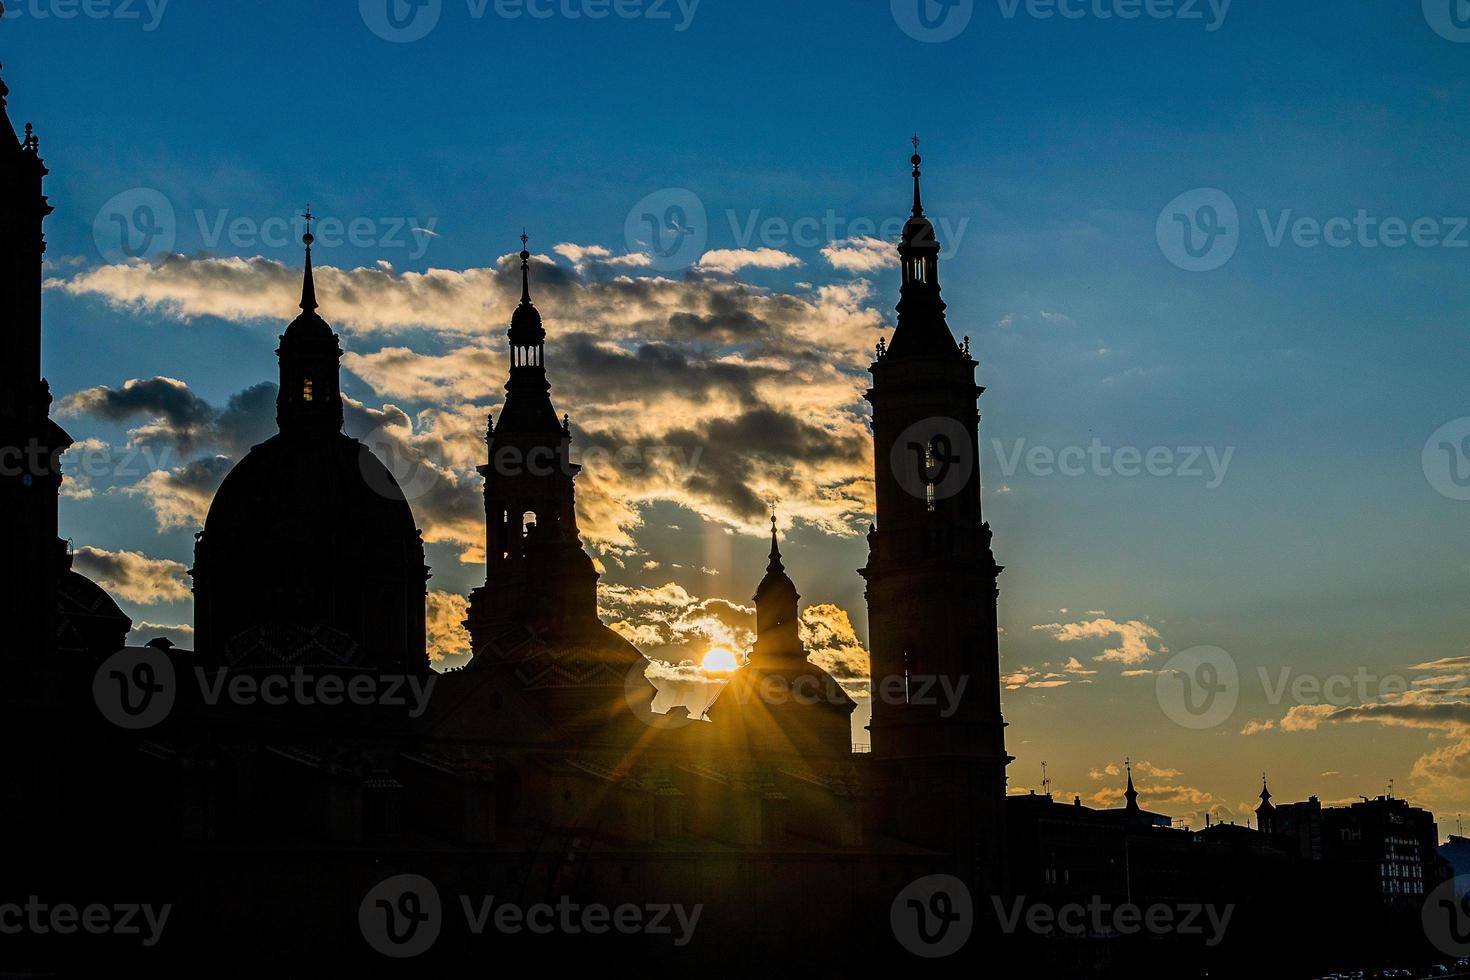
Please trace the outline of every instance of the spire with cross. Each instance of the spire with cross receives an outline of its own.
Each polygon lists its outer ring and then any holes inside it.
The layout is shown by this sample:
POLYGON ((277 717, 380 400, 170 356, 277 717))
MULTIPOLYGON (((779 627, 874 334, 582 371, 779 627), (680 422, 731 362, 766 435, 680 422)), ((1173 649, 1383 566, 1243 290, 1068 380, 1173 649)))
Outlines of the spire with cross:
POLYGON ((920 183, 922 158, 919 153, 920 139, 916 132, 911 141, 915 150, 911 159, 914 188, 914 194, 913 215, 918 216, 923 215, 923 210, 920 183))
POLYGON ((312 223, 316 218, 309 203, 301 216, 306 221, 306 227, 302 239, 306 251, 303 281, 303 288, 300 308, 304 311, 315 311, 318 307, 314 282, 314 274, 312 260, 312 249, 315 237, 311 230, 312 223))

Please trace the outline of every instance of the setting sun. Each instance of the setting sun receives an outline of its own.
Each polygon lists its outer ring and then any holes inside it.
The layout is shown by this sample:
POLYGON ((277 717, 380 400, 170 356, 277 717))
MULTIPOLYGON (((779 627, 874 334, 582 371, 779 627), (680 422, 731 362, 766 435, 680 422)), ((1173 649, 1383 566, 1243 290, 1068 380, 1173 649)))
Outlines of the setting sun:
POLYGON ((712 647, 705 655, 702 661, 701 669, 709 673, 730 673, 739 669, 739 662, 735 652, 723 647, 712 647))

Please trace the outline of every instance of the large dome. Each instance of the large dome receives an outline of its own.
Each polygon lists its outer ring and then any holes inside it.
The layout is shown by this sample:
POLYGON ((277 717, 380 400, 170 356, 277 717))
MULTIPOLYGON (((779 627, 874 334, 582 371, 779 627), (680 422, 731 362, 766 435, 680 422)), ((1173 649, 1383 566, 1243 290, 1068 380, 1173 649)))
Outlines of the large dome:
POLYGON ((353 664, 388 670, 426 670, 424 608, 427 574, 422 540, 410 506, 392 473, 361 443, 338 432, 281 433, 251 450, 227 477, 216 496, 196 548, 194 579, 199 649, 243 666, 270 666, 298 661, 327 665, 342 663, 344 650, 353 664), (300 650, 281 650, 282 637, 303 636, 300 650), (321 636, 337 638, 323 647, 321 636))
POLYGON ((252 449, 227 476, 213 500, 205 526, 206 536, 244 532, 255 535, 274 527, 298 533, 292 525, 304 520, 309 528, 321 532, 348 527, 371 530, 374 541, 388 547, 419 539, 414 516, 397 480, 382 462, 362 443, 338 432, 321 436, 302 438, 279 434, 252 449))

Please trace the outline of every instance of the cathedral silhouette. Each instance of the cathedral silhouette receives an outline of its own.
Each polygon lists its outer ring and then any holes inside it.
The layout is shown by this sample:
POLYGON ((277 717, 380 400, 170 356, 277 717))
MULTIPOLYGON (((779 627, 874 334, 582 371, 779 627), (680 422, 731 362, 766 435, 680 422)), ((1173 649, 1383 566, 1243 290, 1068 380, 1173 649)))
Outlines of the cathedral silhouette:
MULTIPOLYGON (((1321 950, 1302 937, 1329 937, 1335 952, 1386 962, 1404 952, 1444 968, 1446 949, 1469 948, 1470 904, 1456 891, 1438 909, 1467 912, 1439 936, 1429 914, 1454 875, 1431 814, 1389 794, 1349 805, 1274 802, 1263 775, 1254 828, 1219 822, 1196 832, 1144 807, 1129 762, 1121 808, 1096 809, 1043 792, 1009 796, 998 643, 999 574, 981 494, 977 361, 950 329, 940 283, 940 246, 923 202, 917 137, 912 158, 912 210, 897 247, 902 280, 895 327, 869 366, 876 505, 864 569, 870 629, 870 745, 852 744, 853 699, 803 648, 798 585, 788 573, 774 516, 767 568, 754 590, 755 645, 698 704, 670 696, 647 657, 598 618, 598 571, 579 534, 572 425, 551 400, 558 346, 535 302, 527 236, 519 253, 520 297, 508 327, 509 375, 498 417, 487 419, 484 462, 485 582, 468 597, 469 659, 438 672, 426 652, 426 552, 411 501, 383 459, 344 432, 343 347, 318 304, 308 223, 299 313, 279 337, 276 433, 246 453, 222 481, 195 541, 195 648, 126 645, 134 625, 105 590, 76 572, 59 524, 62 455, 74 441, 53 419, 41 356, 46 165, 31 125, 17 135, 0 80, 0 516, 6 548, 0 581, 7 645, 0 693, 0 977, 94 976, 121 968, 161 976, 408 976, 525 964, 635 973, 846 975, 967 969, 983 975, 1082 978, 1320 976, 1321 950), (1090 927, 1075 935, 1035 924, 1029 913, 1098 907, 1211 912, 1220 934, 1090 927)), ((1449 853, 1464 861, 1470 842, 1452 836, 1449 853)))
MULTIPOLYGON (((317 303, 308 230, 300 312, 279 338, 278 432, 240 459, 217 492, 197 541, 193 567, 198 649, 123 648, 132 623, 100 588, 72 571, 58 525, 59 457, 72 441, 51 419, 40 353, 45 168, 29 126, 22 140, 4 118, 1 252, 11 351, 0 376, 3 444, 36 447, 37 471, 0 481, 11 558, 1 592, 19 649, 4 695, 11 731, 0 830, 23 847, 8 891, 170 904, 167 939, 146 950, 95 938, 62 949, 40 937, 10 941, 19 965, 75 967, 86 955, 129 956, 167 970, 228 947, 232 963, 290 971, 325 962, 374 969, 386 960, 364 896, 400 878, 430 883, 447 922, 423 963, 475 956, 475 937, 453 924, 454 896, 700 905, 706 924, 685 951, 649 935, 607 944, 673 964, 742 952, 757 927, 773 964, 786 957, 838 964, 894 955, 888 907, 897 892, 922 875, 951 874, 978 897, 1002 887, 1005 766, 996 630, 996 566, 981 511, 974 358, 950 334, 939 284, 939 246, 920 199, 920 156, 913 155, 913 210, 900 246, 903 282, 896 330, 871 367, 878 507, 866 569, 874 679, 895 678, 901 694, 875 700, 870 753, 855 751, 849 727, 855 704, 831 675, 809 661, 798 631, 799 590, 786 572, 774 518, 768 571, 755 590, 757 642, 707 716, 655 712, 647 659, 597 617, 597 572, 578 535, 570 424, 550 400, 557 349, 534 302, 529 250, 520 251, 521 297, 508 329, 511 370, 499 416, 486 427, 486 582, 469 597, 470 661, 435 674, 425 653, 425 547, 411 507, 386 465, 343 431, 342 346, 317 303), (240 699, 275 682, 372 693, 365 701, 328 706, 326 698, 240 699), (964 695, 950 710, 912 693, 938 679, 964 695), (951 457, 969 457, 956 482, 951 457)), ((599 962, 608 948, 584 936, 519 942, 526 951, 566 962, 599 962)))

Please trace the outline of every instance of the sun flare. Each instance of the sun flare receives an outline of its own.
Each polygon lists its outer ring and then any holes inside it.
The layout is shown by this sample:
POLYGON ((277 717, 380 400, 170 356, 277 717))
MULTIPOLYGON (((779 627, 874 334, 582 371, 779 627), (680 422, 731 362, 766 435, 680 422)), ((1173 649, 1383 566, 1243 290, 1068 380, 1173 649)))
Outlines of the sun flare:
POLYGON ((701 669, 708 673, 730 673, 736 671, 739 667, 739 662, 735 653, 727 648, 717 646, 711 648, 705 655, 701 664, 701 669))

